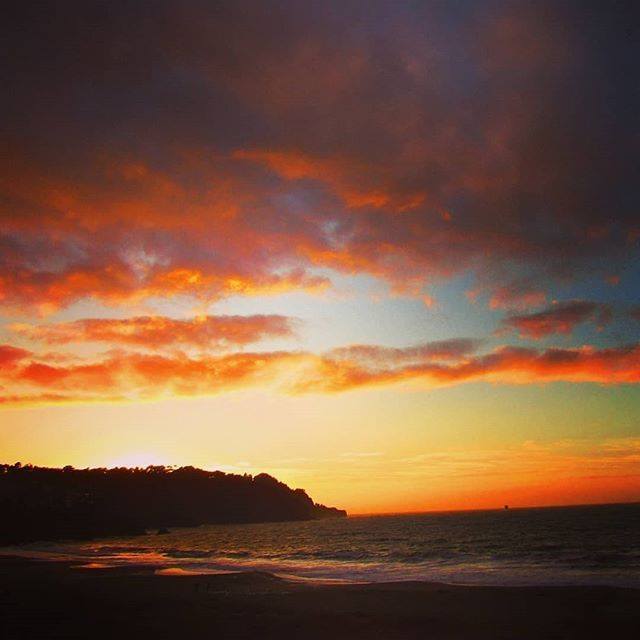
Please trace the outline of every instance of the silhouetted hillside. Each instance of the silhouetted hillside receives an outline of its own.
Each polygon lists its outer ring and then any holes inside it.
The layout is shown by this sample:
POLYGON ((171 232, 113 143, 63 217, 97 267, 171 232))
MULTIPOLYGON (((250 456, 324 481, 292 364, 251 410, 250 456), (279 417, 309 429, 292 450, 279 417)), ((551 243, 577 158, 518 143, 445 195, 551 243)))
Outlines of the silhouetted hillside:
POLYGON ((174 469, 159 466, 131 469, 126 468, 106 469, 42 468, 18 464, 0 466, 0 545, 39 540, 93 537, 144 533, 148 529, 218 523, 240 523, 313 519, 346 516, 346 512, 314 503, 303 489, 293 490, 269 475, 237 475, 206 471, 190 467, 174 469))

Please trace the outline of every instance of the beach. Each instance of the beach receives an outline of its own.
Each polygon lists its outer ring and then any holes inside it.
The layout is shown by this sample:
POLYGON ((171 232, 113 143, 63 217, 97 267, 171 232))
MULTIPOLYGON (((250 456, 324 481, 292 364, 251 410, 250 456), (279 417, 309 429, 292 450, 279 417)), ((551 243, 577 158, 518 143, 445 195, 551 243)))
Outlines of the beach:
POLYGON ((0 560, 0 637, 7 640, 31 638, 276 638, 403 638, 472 639, 627 638, 640 627, 640 589, 594 586, 565 587, 472 587, 423 582, 403 582, 364 584, 323 584, 315 582, 286 580, 267 573, 251 572, 198 575, 180 574, 158 575, 159 565, 79 568, 74 562, 45 562, 7 556, 0 560))

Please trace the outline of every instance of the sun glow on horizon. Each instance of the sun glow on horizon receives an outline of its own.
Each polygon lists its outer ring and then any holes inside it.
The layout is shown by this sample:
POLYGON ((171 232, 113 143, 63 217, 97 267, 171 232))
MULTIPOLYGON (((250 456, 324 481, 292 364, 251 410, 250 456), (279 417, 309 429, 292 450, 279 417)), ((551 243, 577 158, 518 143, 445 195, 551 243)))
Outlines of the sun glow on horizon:
POLYGON ((109 460, 103 465, 106 468, 117 468, 121 467, 130 468, 145 468, 151 466, 170 466, 171 462, 167 457, 150 452, 138 451, 131 452, 109 460))

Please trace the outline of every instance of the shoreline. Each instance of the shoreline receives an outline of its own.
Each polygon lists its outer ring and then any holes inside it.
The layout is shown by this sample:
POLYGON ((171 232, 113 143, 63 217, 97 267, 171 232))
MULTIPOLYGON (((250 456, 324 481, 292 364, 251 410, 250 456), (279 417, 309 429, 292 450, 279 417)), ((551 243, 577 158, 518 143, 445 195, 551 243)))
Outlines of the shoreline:
POLYGON ((2 556, 0 560, 0 634, 4 638, 137 638, 152 634, 159 638, 200 638, 209 634, 222 638, 391 638, 455 638, 459 640, 499 638, 580 638, 621 637, 640 627, 640 589, 590 586, 508 587, 455 585, 415 581, 357 584, 322 584, 285 579, 261 571, 198 575, 157 575, 158 566, 134 565, 105 568, 77 569, 77 563, 62 560, 54 562, 2 556))
POLYGON ((539 567, 520 568, 518 572, 509 569, 482 573, 464 572, 463 564, 447 572, 425 569, 411 572, 412 566, 399 568, 393 565, 383 567, 355 564, 351 566, 327 567, 288 564, 258 557, 248 561, 226 556, 221 557, 198 554, 192 556, 179 551, 174 555, 168 550, 156 550, 143 553, 138 549, 132 554, 127 553, 127 547, 106 553, 79 553, 73 549, 22 548, 16 546, 0 548, 0 560, 33 562, 66 566, 70 569, 88 571, 94 570, 109 571, 114 575, 120 570, 128 572, 134 570, 158 575, 191 576, 203 577, 226 574, 262 574, 286 581, 319 586, 326 585, 436 584, 444 586, 476 588, 587 588, 596 587, 640 590, 640 576, 633 577, 617 575, 568 573, 559 567, 555 573, 546 569, 536 573, 539 567))

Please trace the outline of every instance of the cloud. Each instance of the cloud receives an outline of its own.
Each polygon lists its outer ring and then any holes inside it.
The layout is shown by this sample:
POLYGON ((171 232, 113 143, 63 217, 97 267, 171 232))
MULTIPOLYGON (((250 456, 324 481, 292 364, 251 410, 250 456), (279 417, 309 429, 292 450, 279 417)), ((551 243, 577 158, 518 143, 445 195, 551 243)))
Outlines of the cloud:
POLYGON ((522 310, 540 306, 546 302, 546 293, 536 283, 525 280, 507 283, 494 289, 489 300, 489 307, 492 309, 518 309, 522 310))
POLYGON ((578 325, 587 321, 594 322, 600 330, 611 321, 612 310, 610 305, 584 300, 571 300, 556 303, 540 311, 534 313, 506 316, 502 322, 503 330, 516 330, 521 336, 538 339, 555 334, 570 334, 578 325))
POLYGON ((132 345, 154 349, 177 345, 185 345, 211 349, 233 346, 242 346, 268 338, 293 336, 294 319, 279 315, 221 316, 202 315, 191 319, 176 319, 159 316, 141 316, 124 319, 83 319, 70 322, 34 325, 21 323, 12 325, 11 329, 16 333, 29 339, 57 345, 84 342, 104 342, 117 345, 132 345))
POLYGON ((82 403, 95 402, 114 402, 123 401, 125 398, 117 396, 105 396, 104 394, 93 396, 89 394, 84 394, 80 395, 74 394, 42 393, 35 393, 33 394, 24 393, 13 395, 0 395, 0 406, 29 406, 82 403))
POLYGON ((640 105, 628 80, 638 47, 626 34, 632 19, 624 7, 591 7, 587 13, 576 3, 510 3, 460 7, 391 2, 266 5, 169 1, 153 8, 124 3, 105 13, 99 2, 71 2, 55 9, 20 7, 3 23, 9 57, 1 112, 3 156, 0 166, 0 304, 6 309, 53 311, 87 298, 117 305, 149 297, 186 295, 206 300, 328 287, 325 269, 369 274, 420 297, 432 282, 472 272, 493 305, 502 308, 514 271, 536 283, 536 290, 522 299, 539 303, 547 283, 601 269, 620 273, 635 251, 637 221, 635 116, 640 105))
POLYGON ((0 365, 4 367, 11 367, 22 361, 30 355, 30 352, 24 349, 18 348, 11 345, 0 345, 0 365))
POLYGON ((444 360, 457 360, 474 352, 479 348, 481 341, 463 338, 430 342, 415 346, 403 348, 393 348, 374 345, 354 345, 334 349, 326 354, 326 357, 332 360, 349 361, 356 361, 364 364, 377 365, 387 365, 391 363, 399 364, 431 360, 435 361, 444 360))
POLYGON ((1 371, 0 382, 4 387, 2 395, 4 403, 46 402, 47 397, 59 402, 80 402, 157 399, 170 396, 212 395, 258 385, 267 387, 279 376, 296 364, 304 355, 292 352, 240 353, 216 356, 191 357, 178 353, 164 355, 127 352, 116 352, 88 362, 52 364, 32 358, 21 363, 11 371, 1 371))
POLYGON ((634 344, 625 347, 602 349, 587 347, 572 349, 553 348, 542 350, 505 346, 497 348, 491 352, 463 358, 452 362, 443 362, 435 358, 426 357, 418 361, 398 364, 393 358, 384 363, 364 364, 348 357, 326 357, 318 359, 307 372, 292 384, 295 393, 317 392, 331 393, 366 387, 405 383, 415 383, 425 386, 437 386, 458 384, 475 381, 486 381, 498 384, 540 383, 557 381, 588 382, 603 384, 640 383, 640 345, 634 344))
POLYGON ((394 193, 394 186, 386 184, 389 180, 389 170, 366 163, 360 164, 357 160, 334 157, 323 158, 304 155, 296 151, 239 150, 234 153, 234 157, 263 164, 287 180, 314 180, 329 187, 344 203, 349 208, 356 209, 370 207, 381 209, 388 208, 398 212, 402 212, 417 208, 425 202, 426 194, 419 191, 406 193, 400 192, 394 193), (374 170, 378 175, 371 175, 374 170))
MULTIPOLYGON (((320 355, 302 351, 248 352, 193 357, 182 353, 154 354, 130 352, 114 352, 88 361, 50 362, 26 352, 10 356, 11 367, 5 367, 0 374, 3 402, 26 403, 32 398, 39 403, 50 397, 62 401, 128 400, 155 399, 171 396, 211 395, 254 387, 269 388, 292 394, 345 392, 356 389, 397 384, 411 384, 427 388, 480 381, 502 384, 542 383, 555 381, 584 382, 603 384, 634 384, 640 382, 640 344, 608 349, 589 348, 539 350, 504 346, 487 353, 477 353, 462 341, 458 348, 443 348, 442 343, 429 343, 406 349, 395 349, 361 345, 331 351, 320 355)), ((5 347, 0 347, 0 353, 12 353, 5 347)))

